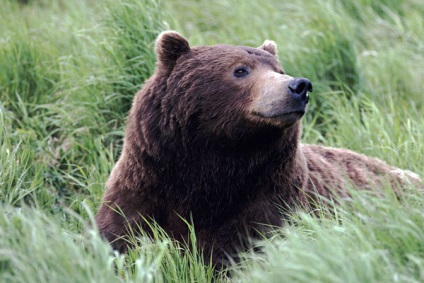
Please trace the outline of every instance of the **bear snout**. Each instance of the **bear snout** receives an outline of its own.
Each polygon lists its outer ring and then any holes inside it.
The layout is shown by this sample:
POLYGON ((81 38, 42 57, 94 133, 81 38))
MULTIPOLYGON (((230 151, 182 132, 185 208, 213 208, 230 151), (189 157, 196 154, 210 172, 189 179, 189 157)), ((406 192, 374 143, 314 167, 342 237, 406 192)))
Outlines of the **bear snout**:
POLYGON ((304 78, 294 78, 292 82, 288 85, 289 94, 295 99, 300 102, 302 102, 306 105, 309 101, 309 97, 308 92, 312 92, 313 88, 312 89, 312 84, 308 79, 304 78))

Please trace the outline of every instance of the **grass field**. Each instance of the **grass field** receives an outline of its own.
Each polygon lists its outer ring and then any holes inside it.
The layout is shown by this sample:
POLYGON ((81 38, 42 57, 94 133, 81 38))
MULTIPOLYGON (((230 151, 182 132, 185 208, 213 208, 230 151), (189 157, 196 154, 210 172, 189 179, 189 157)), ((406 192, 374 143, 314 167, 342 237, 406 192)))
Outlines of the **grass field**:
POLYGON ((292 215, 290 222, 271 239, 262 241, 263 254, 245 254, 245 261, 230 268, 231 280, 224 274, 214 274, 209 264, 202 261, 198 251, 179 253, 187 247, 171 242, 158 228, 155 240, 139 239, 138 246, 125 255, 115 254, 89 225, 100 203, 106 180, 121 149, 125 119, 134 94, 152 73, 155 65, 154 40, 160 31, 171 28, 180 31, 194 45, 223 43, 258 46, 267 38, 275 40, 279 47, 279 57, 288 74, 310 78, 314 88, 308 114, 304 118, 303 142, 348 148, 381 159, 424 176, 424 4, 421 0, 271 1, 212 1, 84 0, 2 0, 0 17, 0 282, 194 282, 408 282, 424 282, 424 197, 411 188, 399 201, 388 189, 380 199, 363 192, 354 193, 352 200, 329 210, 322 206, 320 218, 300 212, 292 215))

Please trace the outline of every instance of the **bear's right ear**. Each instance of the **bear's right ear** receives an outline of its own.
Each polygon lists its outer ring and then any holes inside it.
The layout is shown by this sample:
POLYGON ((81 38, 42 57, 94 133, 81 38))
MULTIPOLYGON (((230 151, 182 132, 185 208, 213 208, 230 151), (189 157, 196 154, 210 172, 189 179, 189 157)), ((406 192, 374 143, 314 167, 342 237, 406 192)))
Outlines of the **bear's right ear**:
POLYGON ((264 42, 259 48, 264 50, 275 56, 277 56, 277 46, 275 42, 271 40, 265 40, 264 42))
POLYGON ((156 46, 155 48, 159 62, 163 66, 171 68, 175 65, 175 63, 180 56, 190 51, 190 47, 188 41, 181 35, 177 32, 173 31, 163 31, 158 37, 156 41, 156 46))

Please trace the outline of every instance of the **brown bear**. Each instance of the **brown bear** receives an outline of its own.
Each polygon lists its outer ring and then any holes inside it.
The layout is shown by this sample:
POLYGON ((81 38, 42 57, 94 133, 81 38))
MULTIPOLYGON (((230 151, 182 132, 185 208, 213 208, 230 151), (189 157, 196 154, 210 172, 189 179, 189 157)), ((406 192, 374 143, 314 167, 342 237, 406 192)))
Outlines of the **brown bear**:
POLYGON ((259 48, 225 45, 190 47, 186 39, 175 31, 161 33, 156 42, 157 66, 154 74, 136 95, 128 118, 123 151, 109 178, 103 202, 95 219, 101 234, 119 251, 125 251, 128 246, 124 236, 131 230, 136 231, 140 227, 149 232, 146 220, 154 220, 171 237, 180 241, 187 241, 189 232, 184 219, 194 224, 198 246, 203 250, 204 256, 218 266, 225 265, 229 256, 233 257, 253 239, 266 232, 269 227, 283 225, 282 210, 291 210, 299 206, 306 207, 319 196, 331 197, 331 192, 345 193, 347 185, 353 184, 360 189, 370 189, 389 180, 394 187, 402 182, 398 169, 375 159, 346 150, 300 143, 301 119, 305 112, 313 85, 306 78, 294 78, 286 74, 278 61, 276 43, 268 40, 259 48))

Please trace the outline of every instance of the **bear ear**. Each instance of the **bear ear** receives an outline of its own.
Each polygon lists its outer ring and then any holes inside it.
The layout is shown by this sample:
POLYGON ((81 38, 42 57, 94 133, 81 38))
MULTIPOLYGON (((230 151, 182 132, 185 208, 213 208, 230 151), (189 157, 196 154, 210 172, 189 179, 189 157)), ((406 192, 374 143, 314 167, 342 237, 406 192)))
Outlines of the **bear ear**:
POLYGON ((173 67, 178 58, 182 55, 190 51, 190 47, 188 41, 181 35, 177 32, 173 31, 164 31, 157 37, 155 48, 158 59, 160 63, 167 67, 173 67))
POLYGON ((275 56, 277 56, 277 46, 275 42, 271 40, 265 40, 264 42, 259 48, 264 50, 275 56))

